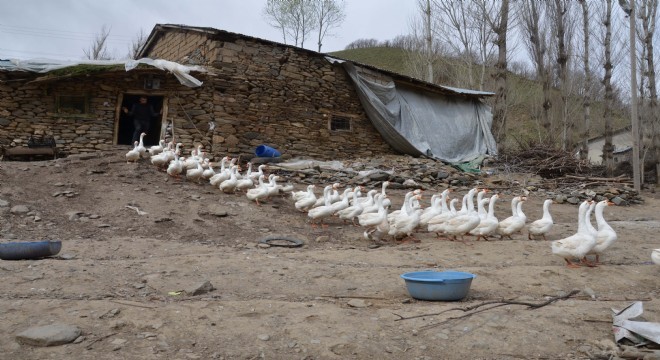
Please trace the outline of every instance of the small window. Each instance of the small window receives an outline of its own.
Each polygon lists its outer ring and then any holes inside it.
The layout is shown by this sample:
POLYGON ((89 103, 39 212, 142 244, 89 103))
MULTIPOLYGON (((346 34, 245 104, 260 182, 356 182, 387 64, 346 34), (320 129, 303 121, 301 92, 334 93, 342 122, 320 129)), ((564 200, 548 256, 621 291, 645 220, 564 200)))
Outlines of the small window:
POLYGON ((88 112, 87 100, 86 96, 82 95, 57 95, 57 113, 65 115, 72 115, 87 114, 88 112))
POLYGON ((333 131, 351 131, 351 122, 350 118, 341 116, 333 115, 330 121, 330 130, 333 131))

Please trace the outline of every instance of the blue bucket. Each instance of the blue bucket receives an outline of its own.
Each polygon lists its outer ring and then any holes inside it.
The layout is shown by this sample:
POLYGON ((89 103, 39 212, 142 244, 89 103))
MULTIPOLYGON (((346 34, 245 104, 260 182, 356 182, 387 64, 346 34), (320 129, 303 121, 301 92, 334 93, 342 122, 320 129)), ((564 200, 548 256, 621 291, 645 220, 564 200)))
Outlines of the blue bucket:
POLYGON ((48 241, 24 242, 12 242, 0 244, 0 259, 7 260, 37 259, 55 255, 60 252, 62 245, 61 241, 57 240, 52 240, 48 241))
POLYGON ((472 280, 476 275, 467 272, 445 271, 441 272, 428 271, 412 272, 400 275, 405 281, 409 294, 415 299, 435 301, 455 301, 460 300, 466 297, 470 288, 472 280))
POLYGON ((273 148, 266 145, 260 145, 256 147, 255 153, 257 157, 279 157, 281 156, 280 152, 273 148))

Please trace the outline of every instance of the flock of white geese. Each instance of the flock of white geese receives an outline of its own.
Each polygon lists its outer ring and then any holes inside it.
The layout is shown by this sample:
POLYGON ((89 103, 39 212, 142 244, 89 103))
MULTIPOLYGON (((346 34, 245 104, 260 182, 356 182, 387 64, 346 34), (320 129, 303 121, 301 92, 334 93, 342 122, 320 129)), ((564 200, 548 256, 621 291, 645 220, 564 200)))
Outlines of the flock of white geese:
MULTIPOLYGON (((544 200, 542 217, 528 224, 522 208, 526 196, 515 196, 511 201, 511 215, 500 221, 495 215, 495 203, 501 197, 498 193, 486 198, 489 190, 473 188, 464 195, 459 210, 457 198, 449 199, 450 188, 432 196, 429 207, 422 207, 422 189, 407 192, 400 208, 392 210, 392 204, 386 192, 389 182, 385 181, 380 188, 367 191, 361 186, 348 187, 339 193, 340 183, 325 186, 321 197, 315 193, 316 185, 308 185, 305 191, 294 191, 294 186, 278 184, 279 177, 271 173, 266 182, 265 165, 260 165, 257 171, 253 171, 251 162, 242 174, 236 158, 225 157, 221 161, 219 169, 213 169, 200 144, 188 157, 180 156, 181 143, 166 143, 162 139, 158 145, 147 148, 143 145, 144 132, 126 156, 127 162, 134 162, 147 157, 152 164, 166 171, 171 177, 182 177, 201 184, 204 180, 226 193, 245 192, 248 199, 257 203, 277 195, 290 194, 295 207, 298 211, 306 213, 312 227, 327 226, 325 221, 333 218, 365 228, 363 235, 366 239, 378 241, 388 236, 395 240, 413 240, 416 232, 429 232, 448 239, 464 241, 464 236, 471 235, 478 239, 488 240, 494 237, 512 239, 512 235, 523 232, 526 227, 528 239, 543 238, 551 231, 554 223, 550 211, 551 199, 544 200)), ((612 202, 605 200, 598 202, 584 200, 579 207, 577 232, 569 237, 553 241, 551 245, 552 253, 563 258, 569 268, 578 267, 582 264, 592 267, 598 265, 601 254, 617 240, 617 234, 604 218, 602 210, 612 202), (591 215, 595 215, 596 227, 592 226, 591 215)), ((654 249, 651 256, 654 263, 660 265, 660 249, 654 249)))

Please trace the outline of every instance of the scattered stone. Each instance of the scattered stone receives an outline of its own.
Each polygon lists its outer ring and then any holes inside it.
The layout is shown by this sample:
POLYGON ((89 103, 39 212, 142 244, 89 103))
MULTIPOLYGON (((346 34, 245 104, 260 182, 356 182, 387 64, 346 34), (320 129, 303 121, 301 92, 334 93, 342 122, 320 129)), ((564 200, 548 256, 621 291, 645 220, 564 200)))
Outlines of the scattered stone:
POLYGON ((81 329, 76 326, 63 324, 52 324, 52 325, 33 327, 26 330, 16 335, 17 342, 18 341, 25 344, 44 347, 49 346, 55 346, 70 343, 77 339, 82 333, 81 329))
POLYGON ((9 202, 3 199, 0 199, 0 207, 7 207, 11 204, 9 202))
POLYGON ((212 291, 215 289, 211 283, 211 282, 207 280, 197 285, 185 290, 186 294, 193 296, 207 293, 212 291))
POLYGON ((371 306, 371 304, 367 303, 365 300, 361 299, 351 299, 347 304, 352 307, 357 308, 365 308, 371 306))
POLYGON ((26 214, 30 211, 29 208, 25 205, 18 205, 14 206, 10 209, 10 213, 17 215, 21 215, 26 214))
POLYGON ((228 216, 228 213, 224 207, 218 204, 210 204, 208 207, 208 213, 215 216, 220 217, 224 217, 228 216))
POLYGON ((264 341, 269 341, 270 339, 270 335, 266 334, 261 334, 257 336, 258 339, 264 341))

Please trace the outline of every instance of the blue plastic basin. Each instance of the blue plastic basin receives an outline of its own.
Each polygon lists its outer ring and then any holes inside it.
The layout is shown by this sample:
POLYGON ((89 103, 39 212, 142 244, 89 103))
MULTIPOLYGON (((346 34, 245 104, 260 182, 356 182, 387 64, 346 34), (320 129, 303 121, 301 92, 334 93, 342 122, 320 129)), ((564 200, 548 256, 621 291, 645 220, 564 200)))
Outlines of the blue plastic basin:
POLYGON ((409 294, 415 299, 435 301, 455 301, 460 300, 466 297, 469 291, 472 280, 477 276, 468 272, 446 271, 439 272, 431 271, 422 271, 418 272, 411 272, 400 275, 405 281, 409 294))
POLYGON ((36 259, 42 258, 55 255, 60 252, 62 245, 61 241, 57 240, 47 240, 49 241, 26 242, 13 242, 0 244, 0 259, 7 260, 13 260, 36 259))

